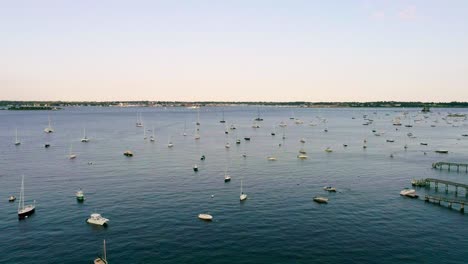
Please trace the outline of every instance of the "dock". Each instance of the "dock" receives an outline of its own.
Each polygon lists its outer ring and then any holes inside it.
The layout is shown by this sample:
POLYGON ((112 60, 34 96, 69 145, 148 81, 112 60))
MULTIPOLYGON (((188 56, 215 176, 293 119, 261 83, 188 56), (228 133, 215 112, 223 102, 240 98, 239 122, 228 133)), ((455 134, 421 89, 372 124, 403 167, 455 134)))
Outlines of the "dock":
POLYGON ((442 169, 445 167, 447 167, 448 171, 451 171, 451 168, 456 168, 457 172, 459 172, 461 168, 463 171, 463 167, 466 173, 468 173, 468 163, 464 163, 446 162, 434 162, 436 163, 432 163, 432 168, 437 169, 442 169))
POLYGON ((460 212, 464 213, 464 206, 467 201, 465 200, 454 199, 448 198, 440 197, 425 195, 425 201, 428 202, 438 203, 440 206, 441 202, 443 202, 447 203, 448 207, 448 208, 452 208, 452 205, 455 204, 459 204, 460 208, 460 212))
POLYGON ((428 178, 424 180, 426 182, 426 186, 429 187, 431 187, 431 183, 433 183, 436 191, 438 190, 439 184, 445 185, 445 192, 448 192, 449 185, 455 187, 455 194, 457 197, 459 188, 464 189, 465 189, 465 196, 468 197, 468 185, 466 184, 459 183, 443 180, 436 179, 430 178, 428 178))

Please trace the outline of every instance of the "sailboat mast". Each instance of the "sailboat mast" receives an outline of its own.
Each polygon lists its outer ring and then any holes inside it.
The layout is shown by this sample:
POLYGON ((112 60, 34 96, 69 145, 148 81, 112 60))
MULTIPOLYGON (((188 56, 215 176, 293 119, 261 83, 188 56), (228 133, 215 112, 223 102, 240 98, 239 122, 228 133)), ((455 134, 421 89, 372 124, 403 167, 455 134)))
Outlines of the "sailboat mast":
POLYGON ((103 256, 105 261, 107 261, 106 252, 106 244, 104 239, 103 244, 103 254, 104 252, 103 256))
POLYGON ((241 190, 240 194, 242 195, 243 191, 243 181, 241 178, 241 190))
POLYGON ((16 127, 15 138, 15 143, 19 142, 18 141, 18 131, 16 127))

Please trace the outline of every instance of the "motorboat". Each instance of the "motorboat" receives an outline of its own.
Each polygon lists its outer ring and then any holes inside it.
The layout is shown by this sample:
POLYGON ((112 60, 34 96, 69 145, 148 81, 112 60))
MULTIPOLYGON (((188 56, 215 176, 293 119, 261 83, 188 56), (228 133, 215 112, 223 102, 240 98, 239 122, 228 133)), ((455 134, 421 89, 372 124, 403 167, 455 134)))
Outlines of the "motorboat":
POLYGON ((401 191, 400 190, 400 194, 401 196, 405 196, 413 198, 417 198, 419 196, 415 193, 417 192, 413 189, 410 189, 406 188, 401 191))
POLYGON ((429 143, 421 142, 420 145, 427 146, 428 144, 429 143))
POLYGON ((441 154, 448 154, 448 150, 444 150, 440 149, 441 150, 437 150, 434 152, 441 154))
POLYGON ((329 186, 327 186, 323 188, 325 190, 329 192, 336 192, 336 188, 329 186))
POLYGON ((334 151, 329 147, 328 146, 325 150, 325 152, 326 152, 330 153, 334 151))
POLYGON ((224 182, 228 182, 231 181, 231 176, 227 174, 225 174, 224 178, 224 182))
POLYGON ((44 146, 45 148, 49 148, 50 146, 50 144, 49 143, 45 143, 44 146))
POLYGON ((212 215, 208 214, 199 214, 198 217, 199 219, 207 221, 212 221, 213 218, 212 215))
POLYGON ((328 203, 328 198, 317 196, 316 195, 313 199, 315 202, 320 203, 328 203))
POLYGON ((272 156, 268 156, 267 159, 267 160, 272 161, 276 161, 277 160, 276 157, 272 156))
POLYGON ((202 159, 202 161, 206 159, 206 156, 204 155, 202 155, 200 159, 201 161, 202 159))
POLYGON ((236 142, 236 144, 241 144, 241 140, 239 139, 237 139, 236 142))
POLYGON ((249 137, 244 137, 244 140, 249 141, 252 139, 249 137))
POLYGON ((98 213, 95 213, 91 214, 89 218, 88 218, 86 222, 90 224, 101 225, 101 226, 106 225, 109 221, 109 219, 103 217, 99 214, 98 213))
POLYGON ((307 154, 307 152, 303 149, 301 148, 299 151, 300 154, 307 154))
POLYGON ((228 143, 226 143, 225 146, 225 148, 228 148, 226 149, 230 148, 230 144, 228 143))
POLYGON ((122 154, 128 157, 132 157, 133 155, 134 154, 130 151, 128 150, 126 151, 122 154))
POLYGON ((307 159, 308 157, 308 156, 304 154, 301 154, 297 155, 297 158, 302 159, 307 159))
POLYGON ((387 139, 386 142, 390 143, 394 143, 396 141, 393 139, 387 139))
POLYGON ((14 202, 16 199, 16 197, 12 195, 11 195, 8 200, 10 202, 14 202))
POLYGON ((304 138, 301 138, 300 141, 300 143, 305 143, 306 142, 304 138))
POLYGON ((196 173, 198 171, 198 167, 196 163, 193 167, 193 169, 196 173))
POLYGON ((76 197, 77 201, 81 202, 84 201, 84 193, 80 188, 80 190, 76 192, 76 197))

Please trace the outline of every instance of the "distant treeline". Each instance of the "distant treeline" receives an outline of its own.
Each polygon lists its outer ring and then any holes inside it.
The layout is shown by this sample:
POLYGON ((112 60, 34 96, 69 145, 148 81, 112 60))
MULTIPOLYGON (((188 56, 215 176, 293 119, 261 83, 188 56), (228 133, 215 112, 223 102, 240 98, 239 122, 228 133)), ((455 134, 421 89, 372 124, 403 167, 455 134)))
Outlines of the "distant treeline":
POLYGON ((368 107, 372 108, 383 107, 404 107, 406 108, 417 107, 421 108, 426 107, 434 108, 438 107, 451 108, 457 107, 462 108, 468 107, 468 102, 409 102, 387 101, 365 102, 308 102, 304 101, 288 102, 266 102, 262 101, 252 102, 213 101, 196 101, 192 102, 182 101, 106 101, 98 102, 84 101, 80 102, 52 101, 0 101, 0 108, 7 109, 12 108, 15 110, 35 110, 43 108, 47 111, 47 108, 54 108, 70 106, 99 106, 103 107, 116 106, 208 106, 231 105, 254 105, 277 106, 306 107, 368 107))

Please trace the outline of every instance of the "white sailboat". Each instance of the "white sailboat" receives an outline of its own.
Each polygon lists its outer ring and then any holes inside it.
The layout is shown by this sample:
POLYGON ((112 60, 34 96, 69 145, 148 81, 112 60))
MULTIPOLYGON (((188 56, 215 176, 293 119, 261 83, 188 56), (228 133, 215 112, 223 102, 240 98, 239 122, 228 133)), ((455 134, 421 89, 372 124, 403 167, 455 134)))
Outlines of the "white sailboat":
POLYGON ((102 257, 98 257, 94 260, 94 264, 108 264, 107 258, 106 255, 106 243, 104 239, 103 244, 103 253, 102 257))
POLYGON ((137 113, 136 127, 143 127, 143 123, 142 121, 141 114, 139 113, 137 113))
POLYGON ((168 148, 172 148, 173 146, 173 144, 171 140, 171 138, 169 135, 168 142, 168 146, 167 144, 168 148))
POLYGON ((81 138, 81 142, 87 143, 88 141, 89 143, 89 139, 86 134, 86 128, 84 128, 84 135, 82 139, 81 138))
POLYGON ((18 215, 19 219, 23 219, 27 217, 35 212, 35 200, 33 205, 26 205, 25 207, 24 184, 24 176, 23 174, 22 179, 20 194, 20 198, 18 208, 18 215))
POLYGON ((14 144, 18 146, 19 145, 21 144, 20 140, 18 138, 18 131, 16 127, 15 136, 15 143, 14 144))
POLYGON ((197 140, 201 139, 200 138, 199 129, 197 128, 196 127, 194 139, 197 140))
POLYGON ((224 177, 224 182, 228 182, 231 181, 231 177, 232 176, 228 175, 227 171, 227 167, 226 165, 224 177))
POLYGON ((78 156, 75 154, 73 154, 72 150, 73 144, 72 142, 70 146, 68 158, 70 159, 74 159, 78 156))
POLYGON ((187 136, 186 129, 186 121, 184 121, 184 125, 183 136, 187 136))
POLYGON ((243 180, 241 179, 240 195, 240 201, 243 201, 247 199, 247 193, 246 195, 243 191, 243 180))
POLYGON ((153 125, 152 130, 152 135, 150 137, 150 141, 153 142, 155 141, 155 130, 153 125))
POLYGON ((51 125, 51 121, 50 116, 48 116, 48 120, 49 124, 48 122, 48 128, 47 126, 44 130, 45 133, 53 133, 54 131, 54 130, 51 125))

